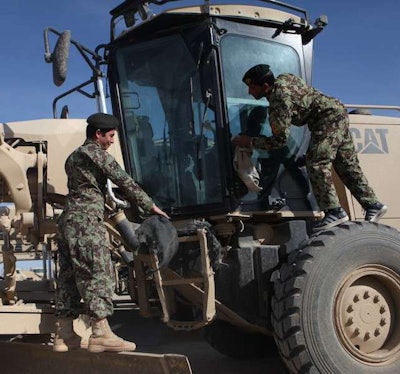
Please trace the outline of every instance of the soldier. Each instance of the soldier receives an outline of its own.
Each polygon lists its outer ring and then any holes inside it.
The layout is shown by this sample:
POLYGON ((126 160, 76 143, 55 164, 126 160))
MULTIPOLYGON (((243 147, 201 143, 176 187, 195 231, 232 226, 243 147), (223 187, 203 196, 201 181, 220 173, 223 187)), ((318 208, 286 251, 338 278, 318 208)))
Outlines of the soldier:
POLYGON ((260 64, 248 70, 243 77, 243 81, 248 87, 248 92, 256 99, 266 98, 269 102, 269 119, 272 132, 272 136, 267 137, 263 136, 251 137, 244 135, 237 136, 232 140, 237 146, 250 147, 268 150, 283 147, 287 141, 291 125, 302 126, 307 124, 311 134, 310 144, 307 153, 307 168, 313 191, 320 209, 324 211, 324 217, 312 230, 317 231, 327 229, 343 223, 349 219, 345 211, 340 205, 333 182, 331 170, 332 166, 347 187, 365 210, 365 221, 376 222, 387 212, 387 207, 379 202, 362 171, 349 130, 349 121, 347 111, 341 102, 335 98, 329 97, 312 87, 307 86, 303 80, 291 74, 282 74, 275 78, 268 65, 260 64))
POLYGON ((127 197, 131 201, 148 213, 153 213, 169 218, 119 165, 115 159, 106 151, 114 142, 115 130, 119 124, 119 120, 110 114, 96 113, 87 118, 86 141, 69 156, 65 164, 69 193, 64 211, 59 220, 59 245, 58 243, 60 269, 57 281, 56 300, 56 333, 53 351, 64 352, 71 348, 78 348, 82 345, 81 338, 73 331, 73 320, 79 316, 80 299, 83 300, 87 315, 91 318, 92 333, 88 343, 88 350, 92 352, 113 351, 134 351, 136 347, 135 343, 126 341, 113 334, 106 319, 113 314, 113 303, 114 283, 110 253, 106 240, 106 229, 103 223, 107 178, 115 183, 127 197))

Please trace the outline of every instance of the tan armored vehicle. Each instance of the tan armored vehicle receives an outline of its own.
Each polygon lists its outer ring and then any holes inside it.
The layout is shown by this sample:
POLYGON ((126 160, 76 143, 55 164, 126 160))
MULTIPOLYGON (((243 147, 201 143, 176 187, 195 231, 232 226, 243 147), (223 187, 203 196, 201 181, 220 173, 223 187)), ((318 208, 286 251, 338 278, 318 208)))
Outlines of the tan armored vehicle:
MULTIPOLYGON (((240 79, 247 69, 257 63, 268 63, 276 75, 287 71, 303 77, 311 84, 313 39, 327 23, 326 17, 320 17, 313 27, 306 11, 277 1, 260 1, 260 6, 203 3, 184 8, 165 9, 156 16, 149 8, 170 1, 126 1, 111 11, 111 34, 109 43, 100 45, 93 51, 76 42, 68 31, 62 33, 50 28, 45 33, 47 61, 53 63, 55 84, 61 85, 65 79, 68 47, 78 48, 93 74, 90 80, 65 92, 53 101, 54 119, 0 124, 0 208, 4 267, 2 320, 7 320, 7 310, 21 298, 36 305, 42 323, 26 329, 26 333, 49 333, 52 327, 53 278, 48 278, 33 288, 27 284, 16 284, 13 273, 16 259, 33 256, 48 258, 48 265, 57 262, 55 237, 57 221, 67 192, 64 162, 68 154, 84 140, 85 120, 67 119, 65 106, 57 119, 57 108, 70 92, 80 92, 94 97, 100 111, 107 111, 102 80, 108 80, 113 113, 123 122, 119 140, 111 150, 127 170, 171 217, 180 238, 179 252, 167 267, 149 276, 147 270, 157 268, 157 258, 143 252, 133 258, 129 239, 134 222, 139 223, 146 218, 132 207, 126 207, 118 191, 109 186, 108 226, 117 279, 117 294, 129 293, 144 317, 156 306, 161 310, 164 322, 173 329, 204 329, 206 340, 217 350, 229 356, 249 359, 267 354, 277 348, 289 371, 295 373, 400 373, 400 235, 400 216, 397 183, 398 140, 400 136, 400 118, 373 115, 358 111, 350 115, 351 129, 363 168, 372 186, 389 210, 379 224, 364 222, 361 209, 338 179, 337 188, 351 221, 313 236, 311 228, 322 215, 314 199, 304 166, 304 155, 310 140, 306 128, 293 128, 288 145, 277 151, 254 151, 252 160, 259 173, 262 192, 250 192, 237 176, 233 166, 232 136, 244 131, 251 112, 268 104, 251 98, 240 79), (59 36, 54 52, 50 52, 49 35, 59 36), (84 92, 86 86, 94 87, 94 96, 84 92), (107 68, 107 77, 102 75, 103 66, 107 68)), ((262 134, 269 135, 268 118, 262 125, 262 134)), ((14 333, 0 323, 2 334, 14 333)), ((348 110, 366 109, 358 105, 350 105, 348 110)))

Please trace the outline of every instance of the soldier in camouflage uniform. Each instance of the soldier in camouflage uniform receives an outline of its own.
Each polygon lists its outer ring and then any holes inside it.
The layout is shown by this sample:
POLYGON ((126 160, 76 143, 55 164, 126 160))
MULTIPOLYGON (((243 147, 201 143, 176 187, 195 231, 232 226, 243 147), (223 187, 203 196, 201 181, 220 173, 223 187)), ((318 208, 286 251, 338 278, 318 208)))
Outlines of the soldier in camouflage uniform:
POLYGON ((275 78, 268 65, 259 64, 246 71, 242 81, 248 86, 248 92, 257 99, 266 97, 269 102, 269 120, 273 136, 268 137, 262 136, 252 137, 241 135, 234 138, 233 143, 240 146, 251 147, 268 150, 283 147, 287 142, 291 125, 300 126, 307 124, 311 134, 311 138, 307 154, 307 169, 314 194, 321 210, 325 212, 324 218, 314 228, 314 232, 332 227, 344 222, 349 219, 345 211, 340 205, 334 185, 331 170, 333 166, 338 175, 366 212, 365 221, 377 222, 382 215, 386 213, 387 207, 380 203, 368 183, 360 167, 359 162, 349 129, 349 121, 347 112, 343 104, 339 100, 325 95, 314 88, 307 86, 303 80, 291 74, 282 74, 275 78))
POLYGON ((73 330, 73 321, 80 313, 80 301, 83 300, 86 314, 91 318, 92 332, 89 341, 88 348, 91 352, 112 351, 135 351, 135 343, 125 341, 113 334, 106 319, 113 314, 114 279, 110 254, 106 236, 106 229, 103 222, 107 178, 117 185, 129 200, 147 212, 162 215, 169 218, 119 165, 115 159, 106 151, 114 141, 115 130, 119 124, 117 118, 107 114, 97 113, 87 118, 86 141, 68 157, 65 165, 69 191, 65 209, 59 220, 59 238, 58 245, 60 269, 57 281, 56 302, 56 315, 57 319, 55 340, 53 350, 57 352, 64 352, 71 348, 78 348, 83 345, 80 338, 73 330))

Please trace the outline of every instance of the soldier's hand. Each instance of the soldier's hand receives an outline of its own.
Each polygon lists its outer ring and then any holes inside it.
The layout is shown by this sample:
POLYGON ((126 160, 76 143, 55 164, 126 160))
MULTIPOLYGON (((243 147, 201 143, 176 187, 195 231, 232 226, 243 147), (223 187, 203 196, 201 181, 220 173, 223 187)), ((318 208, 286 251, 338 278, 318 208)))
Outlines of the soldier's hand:
POLYGON ((170 217, 162 210, 157 206, 156 207, 155 203, 151 209, 152 212, 159 215, 166 217, 168 219, 170 219, 170 217))
POLYGON ((246 135, 238 135, 232 139, 232 143, 240 147, 251 148, 251 137, 250 137, 246 135))

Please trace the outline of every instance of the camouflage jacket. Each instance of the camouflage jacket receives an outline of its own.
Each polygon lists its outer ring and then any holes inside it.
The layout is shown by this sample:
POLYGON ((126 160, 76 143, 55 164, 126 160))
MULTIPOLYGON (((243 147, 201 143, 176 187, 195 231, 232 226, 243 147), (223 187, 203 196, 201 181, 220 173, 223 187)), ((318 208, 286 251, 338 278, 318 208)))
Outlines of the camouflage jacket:
POLYGON ((90 213, 102 218, 104 214, 106 186, 108 178, 117 185, 130 201, 134 203, 146 212, 150 210, 153 205, 153 201, 131 177, 122 169, 113 156, 103 149, 94 141, 87 139, 84 144, 75 150, 67 159, 64 167, 68 177, 68 185, 69 193, 67 197, 66 212, 73 212, 90 213))
POLYGON ((338 99, 327 96, 316 89, 307 85, 305 81, 298 77, 288 73, 277 76, 272 91, 268 94, 269 108, 269 121, 273 135, 269 137, 257 137, 252 139, 252 144, 254 148, 267 149, 279 148, 285 145, 288 139, 291 125, 300 126, 307 124, 311 131, 315 130, 324 125, 328 125, 333 122, 338 118, 346 115, 346 109, 338 99))

